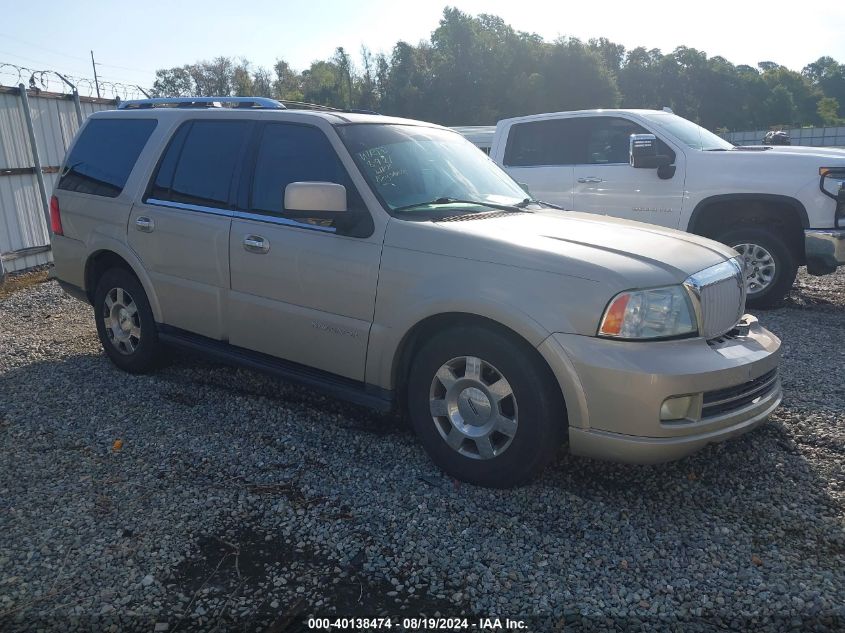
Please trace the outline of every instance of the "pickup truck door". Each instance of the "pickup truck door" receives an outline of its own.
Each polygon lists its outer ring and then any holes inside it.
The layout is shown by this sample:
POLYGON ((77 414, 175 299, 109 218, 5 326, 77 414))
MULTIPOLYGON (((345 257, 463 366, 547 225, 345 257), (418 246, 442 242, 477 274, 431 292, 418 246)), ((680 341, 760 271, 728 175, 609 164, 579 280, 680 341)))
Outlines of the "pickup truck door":
POLYGON ((579 123, 576 118, 548 118, 515 123, 508 129, 504 147, 495 148, 495 159, 515 181, 527 187, 531 197, 569 209, 573 208, 574 165, 577 161, 575 151, 578 146, 579 123))
POLYGON ((238 208, 234 214, 229 241, 231 288, 228 314, 230 343, 355 380, 363 382, 369 333, 372 325, 383 236, 377 234, 362 238, 338 235, 335 228, 323 222, 298 221, 283 216, 283 198, 286 185, 292 182, 305 181, 335 182, 347 187, 347 202, 350 212, 369 213, 326 135, 315 126, 288 123, 267 123, 258 128, 254 148, 254 167, 244 173, 238 208))
POLYGON ((585 134, 581 137, 585 145, 582 149, 583 160, 574 167, 573 210, 608 215, 676 228, 679 222, 684 195, 685 167, 683 153, 675 151, 659 140, 660 153, 669 153, 674 158, 675 175, 665 180, 658 177, 656 169, 632 168, 629 163, 629 135, 650 132, 633 121, 619 117, 602 116, 598 117, 581 117, 580 121, 585 127, 585 134))

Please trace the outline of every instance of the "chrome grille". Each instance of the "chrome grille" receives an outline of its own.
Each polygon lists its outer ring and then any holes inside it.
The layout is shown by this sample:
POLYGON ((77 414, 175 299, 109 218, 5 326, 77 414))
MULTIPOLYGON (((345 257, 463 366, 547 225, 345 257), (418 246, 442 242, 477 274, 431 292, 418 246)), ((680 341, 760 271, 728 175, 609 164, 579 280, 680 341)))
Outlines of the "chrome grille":
POLYGON ((741 265, 734 258, 701 271, 689 277, 685 283, 697 302, 696 308, 701 335, 708 339, 720 336, 731 330, 743 315, 745 307, 745 287, 741 265))

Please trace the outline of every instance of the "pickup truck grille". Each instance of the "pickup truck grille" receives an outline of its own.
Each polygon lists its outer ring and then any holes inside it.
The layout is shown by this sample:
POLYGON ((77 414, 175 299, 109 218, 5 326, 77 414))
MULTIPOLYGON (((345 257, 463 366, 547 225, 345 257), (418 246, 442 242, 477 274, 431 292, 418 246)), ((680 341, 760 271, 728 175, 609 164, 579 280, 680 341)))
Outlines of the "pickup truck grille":
POLYGON ((699 272, 689 277, 685 284, 698 299, 701 334, 708 340, 722 335, 730 331, 744 314, 745 304, 745 285, 741 266, 736 260, 732 259, 699 272))
POLYGON ((771 393, 778 386, 778 371, 777 367, 759 377, 745 383, 735 386, 703 393, 702 419, 705 419, 733 412, 738 410, 752 403, 756 400, 771 393))

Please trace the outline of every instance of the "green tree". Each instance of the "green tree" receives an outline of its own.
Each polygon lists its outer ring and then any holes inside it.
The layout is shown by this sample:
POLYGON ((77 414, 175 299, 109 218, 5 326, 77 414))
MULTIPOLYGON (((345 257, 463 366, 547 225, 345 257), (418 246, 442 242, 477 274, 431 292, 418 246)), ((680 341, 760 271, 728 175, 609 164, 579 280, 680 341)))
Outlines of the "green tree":
POLYGON ((818 114, 824 125, 829 126, 840 125, 842 122, 838 115, 839 111, 839 102, 834 97, 822 97, 818 103, 818 114))
POLYGON ((776 85, 772 90, 771 94, 767 100, 763 104, 767 114, 767 118, 770 126, 780 126, 787 127, 793 124, 796 120, 797 110, 794 98, 789 89, 782 85, 776 85))
POLYGON ((156 71, 156 78, 152 87, 152 95, 155 97, 170 97, 191 96, 195 95, 195 84, 186 66, 167 69, 160 69, 156 71))
POLYGON ((722 57, 708 57, 704 51, 682 46, 669 53, 640 47, 629 50, 602 36, 585 42, 565 37, 547 43, 539 35, 516 30, 499 17, 485 14, 472 15, 447 7, 430 38, 414 44, 398 41, 389 53, 374 54, 362 46, 358 67, 344 48, 338 47, 329 59, 316 61, 300 73, 280 58, 270 70, 252 66, 248 60, 224 57, 158 70, 152 89, 156 96, 270 95, 287 101, 306 101, 339 107, 356 107, 447 124, 491 124, 504 117, 549 111, 616 106, 650 108, 672 107, 677 113, 712 129, 745 129, 797 124, 832 124, 843 119, 845 104, 845 66, 829 56, 815 60, 798 73, 771 61, 760 61, 756 67, 732 64, 722 57))
POLYGON ((297 101, 302 101, 303 99, 301 76, 293 70, 286 61, 279 59, 274 65, 275 80, 273 82, 273 93, 276 98, 284 100, 297 101))
POLYGON ((250 63, 245 60, 241 60, 232 70, 232 75, 231 82, 233 91, 235 96, 255 96, 255 89, 253 77, 250 67, 250 63))

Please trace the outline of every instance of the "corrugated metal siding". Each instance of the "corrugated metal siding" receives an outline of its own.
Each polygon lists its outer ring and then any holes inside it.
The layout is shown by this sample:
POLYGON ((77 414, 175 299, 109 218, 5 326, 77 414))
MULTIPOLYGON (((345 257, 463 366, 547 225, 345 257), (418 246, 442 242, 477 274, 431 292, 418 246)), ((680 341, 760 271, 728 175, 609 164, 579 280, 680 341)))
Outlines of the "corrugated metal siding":
MULTIPOLYGON (((0 175, 0 255, 49 243, 49 235, 35 173, 24 174, 0 175)), ((75 106, 71 99, 40 96, 30 90, 28 97, 42 168, 59 167, 78 128, 75 106)), ((20 94, 16 92, 0 92, 0 170, 30 168, 34 165, 20 94)), ((4 261, 3 266, 6 272, 22 270, 51 261, 51 254, 46 252, 4 261)), ((114 102, 82 101, 81 108, 83 118, 99 110, 115 108, 114 102)), ((58 178, 56 173, 43 174, 48 197, 58 178)))

